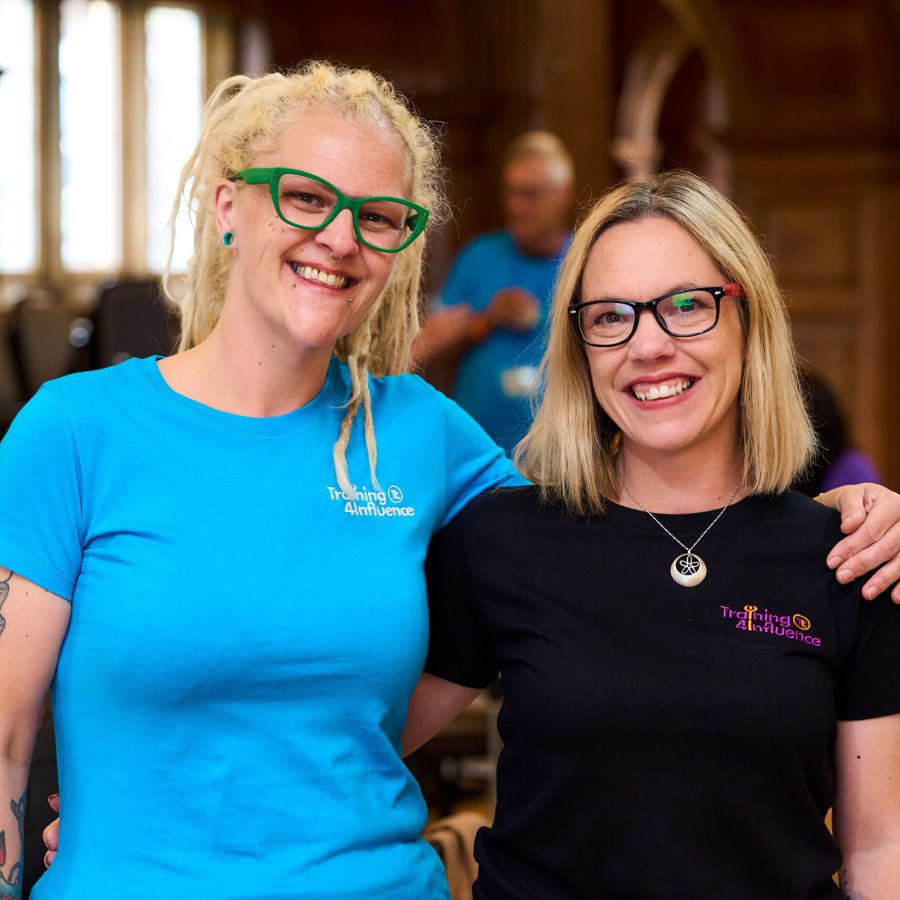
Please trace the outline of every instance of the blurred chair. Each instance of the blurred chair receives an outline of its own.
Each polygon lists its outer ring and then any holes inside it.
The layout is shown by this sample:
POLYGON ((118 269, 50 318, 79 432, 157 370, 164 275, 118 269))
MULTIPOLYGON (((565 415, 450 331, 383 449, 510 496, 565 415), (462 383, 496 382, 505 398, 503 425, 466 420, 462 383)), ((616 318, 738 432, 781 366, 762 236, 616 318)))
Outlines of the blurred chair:
POLYGON ((23 401, 21 379, 15 356, 10 329, 9 315, 3 315, 0 319, 0 438, 5 433, 23 401))
POLYGON ((69 337, 73 322, 78 319, 78 314, 56 300, 38 295, 26 294, 10 311, 8 323, 11 352, 18 382, 19 394, 22 403, 30 398, 45 381, 67 374, 73 367, 74 349, 69 337))
POLYGON ((121 281, 106 285, 101 290, 94 313, 93 364, 97 368, 119 363, 131 357, 144 357, 157 354, 169 355, 174 348, 177 337, 177 318, 164 297, 158 279, 121 281))
POLYGON ((435 849, 444 864, 451 896, 451 900, 472 900, 472 886, 477 876, 477 863, 474 857, 474 841, 478 830, 482 827, 490 826, 490 821, 480 814, 466 811, 437 820, 426 827, 423 836, 435 849))

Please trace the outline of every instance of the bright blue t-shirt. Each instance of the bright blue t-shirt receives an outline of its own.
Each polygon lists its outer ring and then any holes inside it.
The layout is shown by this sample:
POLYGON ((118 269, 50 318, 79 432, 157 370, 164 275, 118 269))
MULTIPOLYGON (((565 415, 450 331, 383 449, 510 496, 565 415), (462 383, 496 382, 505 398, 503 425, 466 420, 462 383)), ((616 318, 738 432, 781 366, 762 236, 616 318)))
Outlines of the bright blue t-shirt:
POLYGON ((355 424, 348 457, 358 499, 341 495, 331 457, 350 387, 346 368, 334 360, 320 395, 297 411, 267 419, 218 412, 172 391, 152 358, 50 382, 22 411, 0 447, 0 563, 72 603, 71 624, 62 648, 53 689, 63 809, 59 856, 31 894, 37 900, 154 900, 163 897, 221 900, 429 900, 448 897, 443 868, 433 849, 418 838, 426 817, 422 796, 398 754, 407 705, 425 659, 428 626, 423 564, 428 539, 470 499, 488 486, 520 480, 500 451, 461 410, 414 375, 370 380, 382 491, 370 483, 361 420, 355 424))
POLYGON ((495 232, 478 237, 463 248, 453 265, 440 295, 441 306, 452 306, 467 302, 476 312, 486 309, 494 295, 503 288, 520 287, 534 295, 540 303, 541 315, 536 327, 526 332, 496 329, 482 342, 470 348, 461 359, 453 392, 454 399, 475 419, 500 446, 510 453, 532 423, 532 401, 538 387, 537 369, 545 347, 545 335, 558 266, 568 247, 568 240, 558 254, 551 257, 530 256, 519 251, 509 232, 495 232))

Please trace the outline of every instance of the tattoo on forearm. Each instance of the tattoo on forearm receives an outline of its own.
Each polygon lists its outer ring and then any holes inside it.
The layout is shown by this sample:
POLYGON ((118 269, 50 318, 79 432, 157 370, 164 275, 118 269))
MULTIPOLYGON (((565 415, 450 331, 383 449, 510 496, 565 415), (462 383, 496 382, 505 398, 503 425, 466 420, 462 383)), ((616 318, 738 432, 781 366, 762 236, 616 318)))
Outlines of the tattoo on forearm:
POLYGON ((840 871, 841 891, 844 900, 871 900, 868 896, 856 890, 849 882, 848 874, 846 868, 842 867, 840 871))
MULTIPOLYGON (((14 573, 11 570, 5 580, 0 581, 0 606, 1 608, 8 595, 9 589, 9 581, 14 573)), ((3 616, 0 614, 0 635, 5 627, 6 622, 3 616)))
POLYGON ((0 831, 0 898, 7 900, 21 900, 22 892, 22 858, 24 851, 24 824, 26 800, 26 794, 23 794, 17 803, 14 799, 10 801, 10 808, 17 821, 19 840, 19 858, 10 866, 7 876, 3 875, 3 868, 6 864, 6 844, 5 831, 0 831))

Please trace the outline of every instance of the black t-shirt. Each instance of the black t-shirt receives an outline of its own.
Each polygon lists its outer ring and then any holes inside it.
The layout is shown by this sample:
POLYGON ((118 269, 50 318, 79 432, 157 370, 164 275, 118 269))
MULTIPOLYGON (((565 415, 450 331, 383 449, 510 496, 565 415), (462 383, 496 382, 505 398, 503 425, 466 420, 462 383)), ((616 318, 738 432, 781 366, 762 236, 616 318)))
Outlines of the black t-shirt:
MULTIPOLYGON (((486 493, 470 504, 433 542, 427 563, 432 629, 427 672, 462 685, 484 687, 500 672, 503 703, 498 724, 504 744, 499 763, 495 824, 477 835, 477 900, 596 900, 600 898, 711 898, 777 900, 842 896, 831 879, 841 857, 822 820, 833 799, 833 751, 837 719, 862 719, 900 712, 900 609, 882 598, 870 604, 859 599, 859 584, 841 587, 825 564, 827 552, 840 537, 836 513, 797 494, 748 498, 731 506, 696 549, 709 567, 705 582, 691 589, 674 584, 668 569, 681 549, 646 513, 611 504, 605 516, 575 518, 558 507, 541 507, 533 487, 486 493)), ((685 544, 691 545, 715 515, 708 513, 658 516, 685 544)))

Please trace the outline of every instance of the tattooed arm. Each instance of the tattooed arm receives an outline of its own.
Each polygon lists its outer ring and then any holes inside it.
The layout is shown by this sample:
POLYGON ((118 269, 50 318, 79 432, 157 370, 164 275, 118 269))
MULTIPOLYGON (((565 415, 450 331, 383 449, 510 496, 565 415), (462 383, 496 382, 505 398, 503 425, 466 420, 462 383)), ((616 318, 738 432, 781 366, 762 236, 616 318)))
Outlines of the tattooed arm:
POLYGON ((834 812, 835 836, 843 854, 840 876, 844 896, 853 900, 897 900, 900 896, 900 714, 872 719, 839 722, 835 751, 836 789, 834 812))
POLYGON ((22 898, 23 835, 27 777, 42 703, 54 673, 60 646, 69 622, 70 606, 65 600, 6 570, 0 570, 0 898, 22 898))

